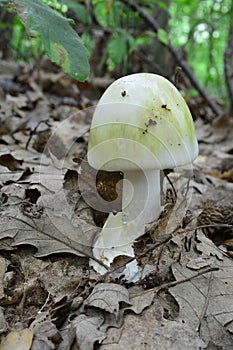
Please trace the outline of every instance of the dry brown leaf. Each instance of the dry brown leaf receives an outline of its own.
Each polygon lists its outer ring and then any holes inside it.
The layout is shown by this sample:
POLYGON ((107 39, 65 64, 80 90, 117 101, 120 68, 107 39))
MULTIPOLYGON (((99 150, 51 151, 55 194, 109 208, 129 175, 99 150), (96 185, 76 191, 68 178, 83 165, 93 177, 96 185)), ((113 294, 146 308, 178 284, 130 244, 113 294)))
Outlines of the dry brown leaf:
POLYGON ((104 338, 105 340, 106 335, 100 328, 103 322, 104 322, 104 318, 101 314, 97 315, 87 316, 82 314, 75 318, 72 323, 73 325, 76 329, 76 340, 80 350, 93 350, 95 342, 102 342, 104 338))
POLYGON ((213 123, 204 124, 204 123, 200 118, 196 123, 196 129, 197 135, 199 142, 207 143, 208 144, 215 145, 220 143, 228 138, 230 133, 229 117, 227 122, 222 124, 218 122, 218 126, 213 123))
POLYGON ((33 334, 31 330, 29 329, 24 329, 24 330, 17 332, 12 332, 7 335, 6 338, 5 337, 0 345, 0 350, 27 350, 31 349, 32 340, 33 338, 33 334))
POLYGON ((199 230, 198 230, 197 234, 197 238, 196 249, 204 255, 204 257, 212 256, 216 256, 219 260, 222 260, 222 254, 221 252, 216 245, 199 230))
POLYGON ((210 258, 209 256, 204 256, 206 255, 192 259, 191 258, 185 266, 193 270, 199 270, 203 268, 203 267, 207 267, 212 265, 214 261, 214 258, 210 258))
POLYGON ((2 60, 1 58, 0 63, 0 70, 1 78, 4 79, 12 79, 16 76, 18 76, 21 72, 22 68, 18 63, 11 60, 2 60))
POLYGON ((12 171, 17 170, 21 168, 22 168, 23 160, 21 159, 17 159, 13 157, 10 153, 5 153, 1 151, 0 154, 0 165, 8 168, 8 169, 12 171))
POLYGON ((50 211, 48 216, 46 213, 38 216, 29 216, 19 211, 19 209, 15 206, 11 206, 2 211, 0 234, 0 239, 7 237, 14 238, 14 245, 28 244, 37 248, 37 252, 36 256, 44 256, 55 253, 63 252, 72 253, 79 256, 89 257, 92 256, 92 242, 98 230, 99 229, 92 225, 88 224, 83 221, 72 222, 72 220, 64 215, 56 216, 50 211))
POLYGON ((146 294, 142 287, 137 286, 132 286, 134 287, 129 288, 129 295, 131 306, 126 307, 125 310, 130 310, 137 314, 140 314, 144 309, 152 304, 154 297, 154 291, 146 292, 146 294))
POLYGON ((50 316, 46 313, 41 312, 43 313, 39 313, 37 317, 30 326, 30 330, 32 331, 34 336, 32 346, 29 350, 50 350, 55 349, 55 345, 59 344, 62 341, 61 336, 55 325, 51 320, 50 316))
POLYGON ((7 263, 6 265, 6 260, 2 257, 0 257, 0 298, 1 300, 4 296, 4 294, 3 279, 6 271, 7 263))
POLYGON ((205 170, 204 173, 208 175, 216 177, 220 179, 227 180, 225 181, 233 182, 233 169, 230 169, 230 170, 222 172, 219 172, 211 170, 205 170))
MULTIPOLYGON (((72 294, 75 289, 82 279, 83 275, 82 266, 76 266, 80 264, 78 257, 71 257, 73 263, 67 261, 67 259, 62 259, 49 264, 47 262, 47 266, 41 266, 39 274, 40 278, 46 290, 53 298, 54 302, 58 301, 72 294)), ((38 268, 37 270, 37 277, 38 275, 38 268)))
POLYGON ((29 129, 35 132, 38 132, 43 131, 48 129, 48 127, 47 123, 49 120, 50 114, 51 112, 50 107, 47 100, 45 99, 44 99, 36 103, 36 108, 34 109, 30 112, 22 119, 22 123, 19 127, 19 129, 29 129))
MULTIPOLYGON (((90 107, 86 112, 86 110, 82 111, 75 109, 71 111, 71 115, 64 120, 60 122, 54 122, 51 130, 52 132, 51 136, 48 141, 46 145, 45 152, 51 159, 52 162, 55 156, 61 163, 62 167, 77 170, 78 166, 74 161, 77 157, 83 158, 86 154, 86 143, 84 142, 78 142, 81 138, 85 141, 85 137, 89 129, 89 125, 87 124, 85 120, 87 113, 93 113, 93 108, 90 107)), ((43 154, 42 161, 44 157, 43 154)))
POLYGON ((208 338, 209 342, 207 349, 215 349, 232 350, 233 339, 232 334, 232 326, 230 325, 231 326, 229 330, 227 325, 224 327, 218 320, 215 316, 216 315, 208 315, 207 317, 203 318, 200 332, 200 336, 205 339, 207 344, 207 340, 208 338))
MULTIPOLYGON (((179 315, 177 321, 183 322, 191 327, 191 329, 200 331, 201 337, 207 344, 211 343, 218 347, 219 345, 223 349, 229 349, 228 344, 223 343, 225 332, 233 322, 233 282, 232 278, 233 272, 233 261, 230 259, 224 256, 222 261, 220 261, 216 258, 213 266, 219 267, 219 270, 206 274, 200 276, 183 283, 169 289, 170 292, 178 303, 180 308, 179 315), (213 319, 215 320, 215 325, 218 329, 218 340, 217 340, 212 331, 206 332, 207 327, 210 331, 211 330, 213 319)), ((187 278, 193 275, 193 272, 183 265, 177 263, 172 266, 172 270, 176 280, 187 278)), ((233 337, 231 334, 232 344, 233 342, 233 337)))
POLYGON ((156 349, 173 350, 181 349, 190 350, 199 350, 200 348, 204 348, 204 342, 199 338, 198 334, 187 325, 176 321, 168 321, 163 318, 161 306, 156 302, 155 305, 144 311, 142 315, 139 318, 137 315, 127 314, 125 318, 124 326, 119 329, 112 328, 108 330, 106 339, 99 348, 101 350, 140 350, 145 349, 152 350, 156 349))
MULTIPOLYGON (((41 154, 37 152, 29 150, 21 149, 16 149, 11 151, 10 146, 4 150, 0 152, 3 156, 9 154, 11 158, 8 157, 9 162, 4 166, 0 164, 0 181, 2 184, 16 182, 25 182, 28 184, 31 180, 31 182, 39 184, 40 182, 40 178, 47 177, 54 173, 54 167, 50 170, 49 163, 49 159, 43 158, 43 163, 41 163, 41 154), (15 168, 13 172, 9 168, 11 167, 15 168), (20 166, 19 161, 22 165, 20 166)), ((1 191, 5 191, 2 188, 1 191)), ((55 174, 59 173, 57 171, 55 174)), ((61 175, 63 173, 60 171, 61 175)))
MULTIPOLYGON (((7 331, 7 324, 4 313, 4 310, 1 306, 0 309, 0 336, 2 333, 6 333, 7 331)), ((1 349, 1 344, 0 347, 1 349)))
MULTIPOLYGON (((130 310, 139 314, 152 303, 154 297, 154 293, 153 291, 145 293, 145 291, 140 287, 133 287, 128 290, 124 287, 113 283, 101 283, 96 285, 91 294, 84 303, 85 311, 86 313, 78 316, 72 321, 72 325, 76 330, 76 341, 81 350, 92 350, 96 341, 101 343, 106 336, 106 332, 109 327, 121 327, 123 323, 123 318, 125 311, 130 310)), ((72 330, 70 326, 64 334, 64 341, 67 345, 68 338, 68 334, 72 335, 72 330)), ((62 348, 62 343, 59 349, 62 348)))
POLYGON ((129 294, 128 290, 124 287, 120 285, 111 283, 101 283, 96 285, 90 296, 86 299, 85 303, 84 303, 86 307, 95 307, 101 309, 110 313, 114 314, 116 318, 118 317, 120 308, 120 303, 123 302, 126 304, 130 305, 131 303, 129 299, 129 294))
POLYGON ((61 331, 62 340, 60 344, 58 345, 57 350, 64 350, 64 349, 68 350, 72 349, 73 350, 80 350, 78 346, 78 345, 75 344, 76 331, 75 327, 71 327, 69 321, 68 325, 66 322, 65 324, 61 331))
POLYGON ((28 100, 26 96, 24 95, 26 94, 18 94, 18 96, 13 96, 9 94, 7 94, 6 99, 7 102, 12 105, 16 108, 18 109, 19 107, 19 109, 27 107, 27 104, 28 100))

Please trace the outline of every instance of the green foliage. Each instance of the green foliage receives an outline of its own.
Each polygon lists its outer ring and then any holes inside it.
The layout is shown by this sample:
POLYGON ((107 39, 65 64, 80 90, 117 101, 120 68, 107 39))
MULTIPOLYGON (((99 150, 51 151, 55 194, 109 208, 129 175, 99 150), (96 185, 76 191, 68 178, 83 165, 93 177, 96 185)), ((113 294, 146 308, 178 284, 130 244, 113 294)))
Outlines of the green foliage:
POLYGON ((168 33, 163 29, 161 27, 158 31, 157 36, 161 43, 165 44, 166 46, 169 42, 168 33))
POLYGON ((221 97, 226 98, 227 94, 225 84, 223 56, 226 48, 228 31, 230 23, 230 16, 231 0, 209 0, 203 1, 195 0, 191 1, 185 0, 176 0, 171 2, 169 9, 170 15, 170 28, 169 35, 174 45, 181 48, 186 56, 189 63, 192 67, 200 83, 204 86, 211 92, 221 97))
POLYGON ((124 14, 122 11, 122 6, 121 2, 108 0, 109 1, 103 0, 93 0, 92 2, 94 10, 94 12, 98 21, 102 26, 110 29, 111 28, 119 28, 119 24, 124 20, 124 14))
POLYGON ((34 60, 41 56, 43 53, 43 51, 40 39, 35 37, 30 39, 26 33, 25 28, 21 21, 20 21, 18 16, 15 16, 14 20, 13 21, 13 28, 14 28, 12 40, 12 48, 15 58, 19 60, 23 60, 26 61, 28 57, 34 60))
POLYGON ((122 33, 117 34, 112 36, 112 37, 108 44, 107 48, 110 58, 108 64, 109 62, 109 68, 112 69, 117 65, 124 61, 124 59, 127 53, 127 40, 124 31, 122 31, 122 33))
MULTIPOLYGON (((108 71, 112 71, 118 67, 121 64, 123 68, 122 74, 131 72, 133 68, 133 56, 138 47, 145 45, 152 45, 152 37, 156 37, 153 33, 147 30, 143 31, 140 30, 141 19, 137 13, 130 11, 128 7, 124 5, 121 1, 103 0, 92 0, 94 14, 99 24, 109 32, 111 33, 106 46, 107 62, 108 71)), ((146 1, 148 0, 142 2, 149 6, 153 3, 158 1, 146 1)))
POLYGON ((86 25, 90 25, 91 23, 91 16, 88 10, 84 4, 81 4, 76 1, 70 0, 62 0, 62 4, 67 6, 67 10, 68 9, 72 10, 77 17, 78 18, 82 21, 82 23, 86 25))
MULTIPOLYGON (((84 80, 89 71, 88 60, 88 51, 91 56, 93 51, 101 56, 94 61, 101 67, 103 74, 117 74, 121 75, 129 73, 135 70, 135 58, 142 49, 145 58, 158 41, 165 45, 169 43, 177 47, 192 68, 200 83, 212 93, 222 98, 226 98, 227 94, 225 84, 223 54, 226 48, 231 17, 232 0, 209 0, 203 1, 195 0, 191 1, 187 0, 146 0, 134 1, 158 22, 160 18, 160 12, 164 11, 169 17, 169 22, 165 22, 156 34, 147 26, 137 12, 133 11, 119 0, 91 0, 87 1, 81 0, 14 0, 13 3, 31 36, 36 37, 31 39, 32 46, 31 54, 36 56, 45 50, 51 59, 62 66, 64 70, 79 80, 84 80), (75 23, 79 30, 82 41, 70 26, 69 20, 66 18, 67 12, 74 15, 75 23), (98 48, 97 39, 98 35, 103 35, 105 44, 98 48), (43 46, 39 44, 38 37, 42 40, 43 46), (23 13, 26 7, 28 12, 23 13)), ((13 46, 20 48, 20 52, 23 56, 28 51, 29 41, 25 36, 19 21, 14 21, 14 34, 12 38, 13 46)), ((0 5, 6 4, 10 0, 0 0, 0 5)), ((158 56, 154 54, 155 60, 158 56)))
POLYGON ((78 35, 71 27, 68 19, 62 16, 57 12, 52 10, 50 7, 39 0, 29 1, 31 0, 15 0, 10 2, 11 7, 17 12, 21 21, 24 25, 28 33, 31 38, 40 38, 46 53, 52 61, 61 66, 64 71, 76 79, 81 81, 85 80, 89 73, 88 52, 78 35))

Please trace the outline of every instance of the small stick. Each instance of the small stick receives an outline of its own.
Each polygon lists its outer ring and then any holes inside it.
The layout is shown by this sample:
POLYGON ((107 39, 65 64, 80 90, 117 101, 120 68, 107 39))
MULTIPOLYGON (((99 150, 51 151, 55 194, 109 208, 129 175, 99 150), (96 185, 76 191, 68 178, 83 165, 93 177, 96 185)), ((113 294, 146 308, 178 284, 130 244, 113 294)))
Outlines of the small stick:
POLYGON ((182 70, 182 67, 178 66, 177 66, 175 70, 174 81, 174 86, 177 87, 178 86, 178 82, 180 74, 182 70))
POLYGON ((217 267, 211 267, 204 270, 200 271, 197 273, 189 277, 171 282, 162 284, 162 285, 154 287, 150 289, 144 291, 144 293, 151 292, 149 291, 154 291, 157 293, 161 290, 167 289, 175 286, 189 281, 204 274, 214 271, 218 271, 220 269, 217 267))
POLYGON ((199 332, 200 330, 201 324, 203 320, 203 319, 205 316, 207 308, 209 303, 209 299, 211 287, 211 283, 210 283, 213 279, 213 274, 211 274, 208 285, 207 296, 206 296, 204 305, 200 316, 199 319, 198 326, 197 324, 196 331, 199 332))
POLYGON ((173 184, 170 178, 169 177, 167 172, 166 171, 165 169, 163 172, 171 187, 174 195, 175 196, 175 200, 177 200, 177 194, 173 184))

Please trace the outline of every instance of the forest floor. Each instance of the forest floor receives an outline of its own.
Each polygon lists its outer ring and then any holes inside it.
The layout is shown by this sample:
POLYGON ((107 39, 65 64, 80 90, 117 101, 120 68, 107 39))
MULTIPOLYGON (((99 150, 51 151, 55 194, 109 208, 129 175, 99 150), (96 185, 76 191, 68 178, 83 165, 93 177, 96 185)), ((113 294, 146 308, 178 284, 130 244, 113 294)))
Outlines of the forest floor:
POLYGON ((137 283, 127 283, 118 271, 128 262, 123 258, 116 262, 115 273, 101 276, 88 266, 92 242, 107 218, 107 210, 119 210, 121 201, 116 192, 117 184, 122 177, 121 173, 96 172, 88 166, 86 158, 89 130, 93 111, 98 99, 110 82, 106 79, 97 79, 81 84, 76 82, 46 63, 37 70, 32 66, 0 61, 0 283, 0 332, 2 340, 0 350, 21 349, 45 350, 54 349, 62 350, 185 349, 233 349, 233 122, 225 115, 212 122, 205 122, 212 117, 207 106, 197 98, 188 101, 194 117, 200 152, 193 165, 177 169, 168 174, 170 181, 164 178, 163 201, 165 208, 158 221, 148 226, 144 235, 135 244, 136 258, 142 269, 142 276, 137 283), (101 195, 107 209, 102 212, 95 210, 95 204, 101 195))

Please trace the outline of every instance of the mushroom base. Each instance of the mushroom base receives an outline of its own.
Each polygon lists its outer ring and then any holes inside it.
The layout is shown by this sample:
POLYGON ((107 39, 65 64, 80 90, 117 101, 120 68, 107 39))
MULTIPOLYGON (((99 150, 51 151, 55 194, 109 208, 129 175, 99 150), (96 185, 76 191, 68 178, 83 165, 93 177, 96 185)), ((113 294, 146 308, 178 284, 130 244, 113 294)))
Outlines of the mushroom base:
MULTIPOLYGON (((145 224, 153 221, 157 219, 161 213, 160 186, 160 170, 138 170, 136 171, 128 171, 124 173, 123 192, 123 200, 122 211, 114 215, 110 213, 108 218, 95 243, 93 249, 93 253, 94 257, 105 263, 109 267, 116 257, 124 255, 131 257, 135 257, 133 246, 134 241, 145 233, 145 224)), ((101 274, 105 273, 106 269, 95 261, 91 259, 90 264, 95 270, 101 274)), ((137 274, 138 270, 135 265, 133 268, 128 268, 128 273, 133 271, 137 274)), ((131 278, 134 276, 128 276, 131 278)))

